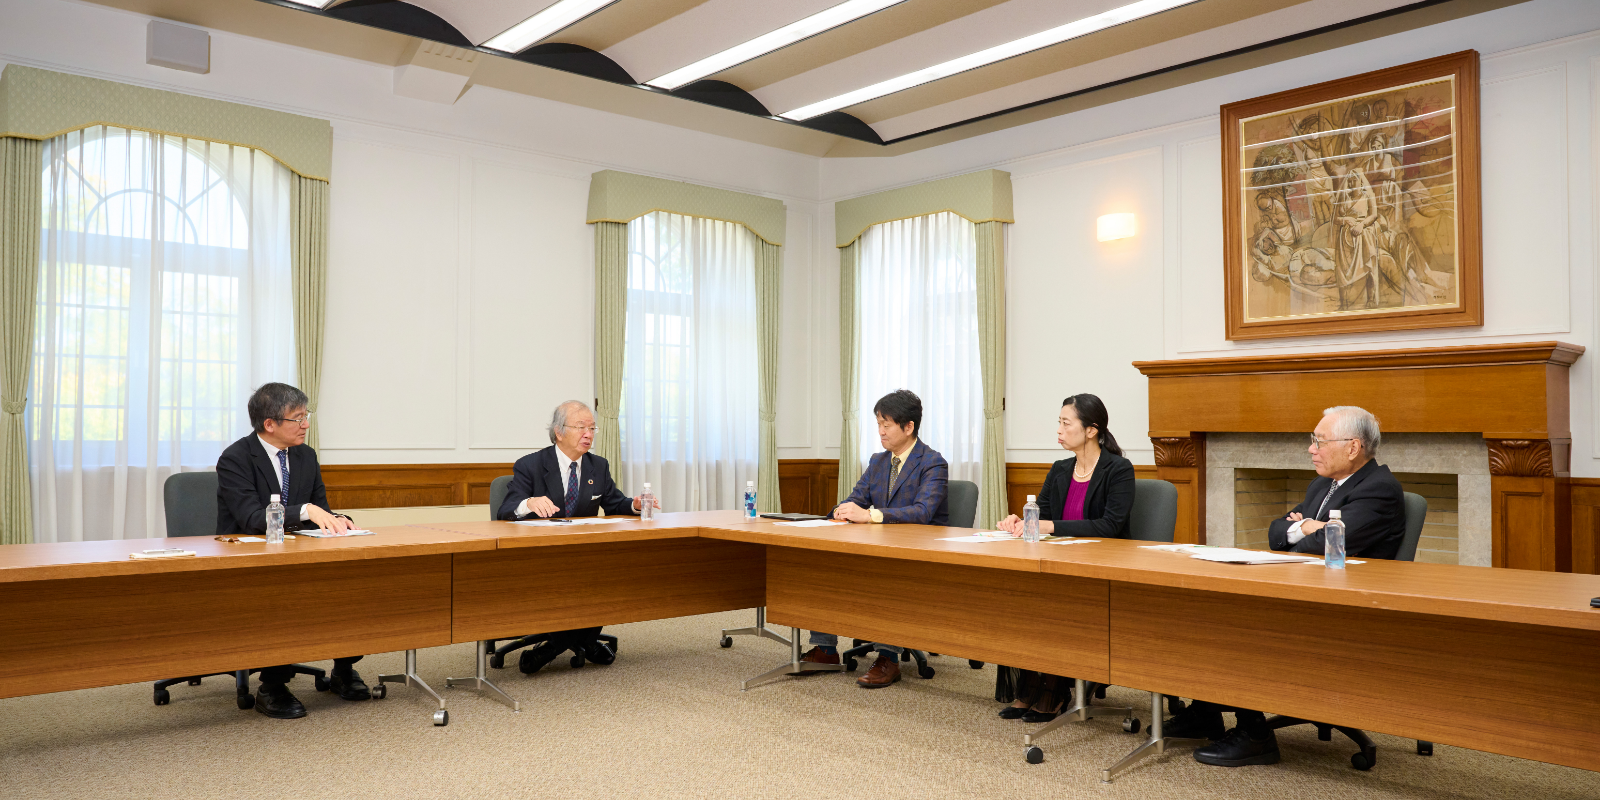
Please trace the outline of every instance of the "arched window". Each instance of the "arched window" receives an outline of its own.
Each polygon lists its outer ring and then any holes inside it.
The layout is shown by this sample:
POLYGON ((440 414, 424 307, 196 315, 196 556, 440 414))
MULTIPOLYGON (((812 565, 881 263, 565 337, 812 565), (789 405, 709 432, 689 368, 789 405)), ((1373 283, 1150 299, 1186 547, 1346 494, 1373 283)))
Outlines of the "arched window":
POLYGON ((222 448, 249 429, 243 407, 250 388, 267 380, 294 380, 292 309, 289 254, 289 170, 265 154, 249 148, 99 125, 47 141, 42 165, 43 229, 29 421, 38 541, 162 535, 160 484, 173 470, 213 465, 222 448))

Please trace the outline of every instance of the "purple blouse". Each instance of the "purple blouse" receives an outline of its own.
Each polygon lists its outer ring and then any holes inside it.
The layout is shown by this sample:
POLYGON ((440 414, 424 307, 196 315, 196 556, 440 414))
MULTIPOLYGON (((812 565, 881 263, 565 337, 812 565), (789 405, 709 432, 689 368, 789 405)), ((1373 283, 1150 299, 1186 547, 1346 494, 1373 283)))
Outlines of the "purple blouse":
POLYGON ((1078 521, 1084 519, 1084 506, 1090 482, 1084 481, 1080 482, 1074 477, 1070 484, 1066 497, 1062 504, 1061 521, 1078 521))

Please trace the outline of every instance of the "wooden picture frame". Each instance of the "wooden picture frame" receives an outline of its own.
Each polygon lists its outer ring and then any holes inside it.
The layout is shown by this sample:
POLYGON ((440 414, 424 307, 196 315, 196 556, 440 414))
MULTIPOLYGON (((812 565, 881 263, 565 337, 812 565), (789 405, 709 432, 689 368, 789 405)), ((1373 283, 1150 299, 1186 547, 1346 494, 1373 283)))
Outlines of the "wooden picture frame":
POLYGON ((1236 340, 1483 325, 1478 52, 1466 51, 1230 104, 1221 107, 1225 292, 1227 339, 1236 340))

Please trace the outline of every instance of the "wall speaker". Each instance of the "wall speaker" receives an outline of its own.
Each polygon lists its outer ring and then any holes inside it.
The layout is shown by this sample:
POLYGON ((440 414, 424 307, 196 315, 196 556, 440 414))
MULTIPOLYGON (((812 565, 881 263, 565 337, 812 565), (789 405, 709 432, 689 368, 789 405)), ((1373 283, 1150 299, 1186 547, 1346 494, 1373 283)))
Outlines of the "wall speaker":
POLYGON ((209 33, 204 30, 178 25, 158 20, 151 20, 147 29, 147 64, 202 74, 209 73, 209 33))

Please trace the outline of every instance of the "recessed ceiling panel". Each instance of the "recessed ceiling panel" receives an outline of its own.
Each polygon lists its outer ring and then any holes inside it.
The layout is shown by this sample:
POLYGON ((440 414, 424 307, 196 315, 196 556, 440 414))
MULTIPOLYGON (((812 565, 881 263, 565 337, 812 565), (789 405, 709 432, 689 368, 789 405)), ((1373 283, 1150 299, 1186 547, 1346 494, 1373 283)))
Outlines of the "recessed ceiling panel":
POLYGON ((802 19, 836 4, 841 0, 793 0, 758 2, 747 0, 707 0, 694 8, 606 49, 605 54, 622 65, 642 83, 694 62, 802 19))

